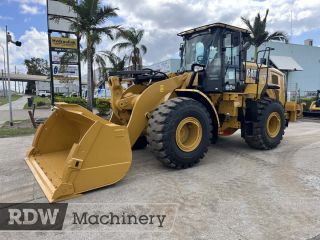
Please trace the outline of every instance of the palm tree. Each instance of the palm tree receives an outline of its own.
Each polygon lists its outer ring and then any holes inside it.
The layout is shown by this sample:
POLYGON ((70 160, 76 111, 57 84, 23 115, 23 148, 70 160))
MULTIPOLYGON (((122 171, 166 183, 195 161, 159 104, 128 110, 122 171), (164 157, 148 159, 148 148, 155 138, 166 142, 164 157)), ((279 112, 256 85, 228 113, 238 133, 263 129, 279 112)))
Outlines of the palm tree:
POLYGON ((144 34, 144 30, 137 30, 133 28, 130 28, 126 30, 121 30, 117 32, 116 36, 116 40, 121 38, 125 40, 126 41, 115 44, 112 48, 113 49, 111 50, 118 49, 118 51, 126 49, 130 49, 129 62, 129 66, 131 62, 135 71, 142 67, 142 54, 145 54, 147 51, 147 47, 141 43, 144 34))
POLYGON ((102 6, 100 0, 82 0, 78 1, 68 0, 58 0, 61 2, 69 5, 72 10, 77 14, 77 18, 72 18, 61 16, 54 16, 50 18, 59 21, 59 19, 63 19, 69 21, 71 24, 71 30, 75 31, 76 34, 81 37, 86 36, 86 48, 85 52, 87 61, 88 91, 88 109, 92 111, 93 103, 93 98, 94 84, 93 80, 92 67, 95 49, 94 46, 101 41, 102 35, 106 35, 109 39, 114 40, 113 30, 119 29, 119 26, 115 26, 111 25, 103 27, 101 26, 108 20, 113 17, 117 16, 116 10, 119 8, 113 8, 110 6, 102 6))
POLYGON ((114 54, 113 52, 109 51, 103 51, 101 52, 96 53, 96 58, 100 60, 99 68, 100 80, 98 84, 100 86, 105 84, 105 81, 108 77, 108 73, 110 72, 119 71, 123 71, 125 67, 126 62, 128 58, 125 54, 122 58, 114 54))
POLYGON ((267 8, 266 13, 264 19, 261 19, 260 13, 259 12, 255 18, 253 25, 251 24, 249 19, 244 17, 240 17, 244 23, 252 33, 249 39, 249 41, 254 47, 255 45, 255 60, 257 60, 258 50, 259 46, 268 41, 277 39, 280 37, 284 38, 287 43, 288 39, 287 33, 281 31, 277 31, 271 34, 267 31, 266 32, 267 18, 269 11, 267 8))
POLYGON ((109 51, 105 51, 100 54, 104 56, 105 56, 108 60, 111 65, 111 71, 120 71, 124 70, 127 59, 128 61, 128 56, 126 55, 125 54, 122 58, 113 53, 114 52, 109 51))

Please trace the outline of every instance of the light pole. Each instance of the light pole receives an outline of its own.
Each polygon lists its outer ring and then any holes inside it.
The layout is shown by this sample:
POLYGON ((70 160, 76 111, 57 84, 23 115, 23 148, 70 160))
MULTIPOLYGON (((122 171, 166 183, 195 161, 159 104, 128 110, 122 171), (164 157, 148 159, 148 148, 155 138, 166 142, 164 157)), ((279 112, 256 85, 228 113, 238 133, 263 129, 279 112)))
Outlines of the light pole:
POLYGON ((2 75, 3 79, 2 78, 3 82, 3 88, 4 96, 6 96, 7 89, 6 84, 6 60, 5 61, 6 57, 4 47, 0 44, 1 49, 2 47, 3 55, 3 77, 2 75))
POLYGON ((6 41, 7 59, 7 70, 8 88, 8 99, 9 103, 10 121, 10 126, 13 126, 13 118, 12 109, 11 94, 10 77, 10 71, 9 54, 9 42, 13 43, 14 44, 18 47, 21 47, 22 43, 18 41, 14 42, 12 39, 12 37, 8 31, 6 25, 6 41))

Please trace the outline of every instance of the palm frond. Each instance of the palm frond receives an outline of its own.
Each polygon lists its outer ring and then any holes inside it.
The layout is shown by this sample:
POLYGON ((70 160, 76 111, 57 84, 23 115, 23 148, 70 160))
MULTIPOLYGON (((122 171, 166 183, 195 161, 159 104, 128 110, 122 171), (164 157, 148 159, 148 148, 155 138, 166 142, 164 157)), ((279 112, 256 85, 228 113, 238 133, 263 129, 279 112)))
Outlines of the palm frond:
POLYGON ((241 17, 242 21, 247 27, 251 32, 253 32, 253 28, 250 22, 250 20, 244 17, 241 17))
POLYGON ((273 40, 278 38, 280 37, 284 38, 287 43, 288 39, 288 34, 285 32, 281 31, 277 31, 271 34, 267 37, 267 41, 273 40))
POLYGON ((140 42, 142 39, 144 34, 144 30, 138 30, 137 34, 136 35, 137 42, 140 42))
POLYGON ((97 24, 102 24, 107 20, 110 18, 115 17, 116 17, 119 15, 115 12, 120 9, 118 8, 114 8, 110 6, 106 6, 99 8, 97 14, 96 13, 96 18, 97 24))
POLYGON ((141 46, 140 44, 140 49, 141 49, 143 54, 146 54, 147 52, 147 47, 146 46, 142 44, 141 46))
POLYGON ((113 51, 114 50, 118 50, 120 52, 122 50, 124 50, 128 48, 132 47, 132 43, 128 42, 122 42, 115 44, 112 48, 111 50, 113 51))

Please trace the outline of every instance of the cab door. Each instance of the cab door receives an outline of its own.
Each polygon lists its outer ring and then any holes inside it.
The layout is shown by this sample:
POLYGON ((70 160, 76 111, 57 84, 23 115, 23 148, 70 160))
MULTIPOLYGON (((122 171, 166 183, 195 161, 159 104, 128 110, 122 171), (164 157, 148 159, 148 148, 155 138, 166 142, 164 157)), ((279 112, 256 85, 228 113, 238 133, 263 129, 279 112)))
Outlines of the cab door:
POLYGON ((203 91, 206 92, 222 92, 223 90, 222 79, 222 56, 221 52, 222 46, 222 41, 221 34, 222 30, 219 29, 215 31, 215 32, 212 36, 212 40, 210 45, 208 47, 208 60, 206 65, 205 74, 205 79, 203 82, 203 91))

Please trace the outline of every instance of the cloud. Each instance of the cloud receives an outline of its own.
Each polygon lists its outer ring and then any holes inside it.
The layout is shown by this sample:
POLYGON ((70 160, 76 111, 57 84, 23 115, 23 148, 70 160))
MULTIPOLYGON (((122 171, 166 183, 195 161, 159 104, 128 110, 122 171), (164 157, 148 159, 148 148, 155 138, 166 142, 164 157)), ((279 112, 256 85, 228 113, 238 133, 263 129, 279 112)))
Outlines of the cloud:
POLYGON ((41 14, 45 12, 43 11, 37 6, 31 6, 23 3, 23 4, 20 5, 21 11, 21 13, 26 14, 30 14, 32 15, 41 14))
POLYGON ((9 2, 18 2, 22 4, 38 4, 44 6, 46 5, 46 0, 9 0, 9 2))
POLYGON ((0 20, 13 20, 13 18, 8 16, 1 16, 0 14, 0 20))
POLYGON ((264 16, 266 9, 270 9, 268 20, 268 31, 282 30, 287 31, 290 35, 291 17, 293 25, 292 33, 295 37, 311 30, 319 29, 318 20, 320 17, 320 0, 270 0, 266 1, 258 0, 243 0, 235 2, 234 0, 134 0, 124 0, 120 1, 116 0, 103 0, 103 4, 109 4, 120 9, 118 13, 123 20, 122 24, 127 27, 131 26, 139 28, 145 29, 144 43, 148 46, 148 52, 143 60, 145 64, 156 62, 172 57, 178 57, 178 50, 179 44, 182 40, 175 35, 179 32, 194 27, 216 22, 223 22, 243 27, 245 27, 240 17, 243 16, 253 20, 258 11, 264 16))
MULTIPOLYGON (((236 3, 232 0, 134 0, 102 0, 102 4, 109 4, 120 9, 118 12, 123 26, 128 27, 133 26, 133 27, 145 30, 145 35, 142 43, 148 47, 148 51, 144 58, 144 64, 147 65, 173 57, 178 59, 178 53, 179 43, 183 40, 175 34, 181 31, 194 27, 216 22, 224 22, 242 27, 244 26, 239 17, 244 16, 252 20, 259 11, 263 16, 266 9, 270 9, 268 20, 268 28, 270 31, 281 30, 286 30, 290 35, 291 17, 293 21, 293 35, 298 36, 302 34, 319 28, 318 20, 320 17, 320 0, 270 0, 266 1, 260 0, 241 0, 236 3)), ((21 65, 24 59, 34 56, 47 57, 48 53, 48 49, 47 36, 46 32, 39 32, 36 28, 32 28, 24 33, 20 40, 24 43, 23 47, 18 49, 13 46, 11 47, 12 55, 12 63, 21 65)), ((38 8, 38 12, 43 10, 47 0, 9 0, 19 2, 20 6, 24 5, 38 8)), ((96 49, 101 50, 109 50, 115 42, 114 42, 104 36, 102 44, 96 49)), ((37 13, 34 9, 30 12, 37 13)), ((1 32, 0 41, 3 34, 1 32)))
MULTIPOLYGON (((33 57, 45 58, 46 60, 48 57, 48 42, 47 33, 39 31, 36 28, 32 27, 30 29, 26 30, 22 36, 18 39, 12 34, 11 34, 14 40, 18 40, 22 42, 22 46, 17 48, 14 44, 10 44, 9 50, 11 70, 15 68, 12 66, 17 66, 18 71, 22 72, 26 72, 26 69, 24 65, 24 60, 33 57)), ((0 45, 5 46, 5 29, 0 29, 0 45)), ((2 69, 3 63, 3 55, 0 47, 0 69, 2 69)))

